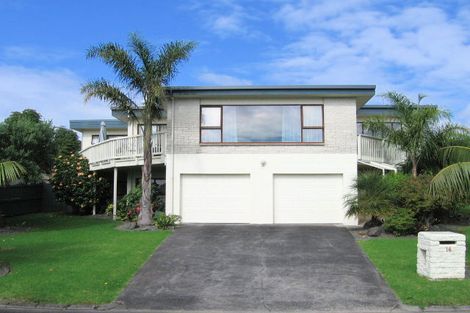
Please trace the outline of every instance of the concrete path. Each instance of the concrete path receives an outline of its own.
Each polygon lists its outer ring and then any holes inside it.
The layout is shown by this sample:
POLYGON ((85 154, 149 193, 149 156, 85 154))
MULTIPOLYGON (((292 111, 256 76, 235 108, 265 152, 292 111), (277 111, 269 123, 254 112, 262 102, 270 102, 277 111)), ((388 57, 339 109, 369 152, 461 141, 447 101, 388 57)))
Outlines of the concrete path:
POLYGON ((365 311, 375 310, 380 311, 396 309, 398 301, 357 245, 347 229, 327 226, 219 225, 187 225, 178 229, 161 246, 135 277, 119 298, 125 308, 134 309, 169 310, 277 311, 310 310, 365 311))

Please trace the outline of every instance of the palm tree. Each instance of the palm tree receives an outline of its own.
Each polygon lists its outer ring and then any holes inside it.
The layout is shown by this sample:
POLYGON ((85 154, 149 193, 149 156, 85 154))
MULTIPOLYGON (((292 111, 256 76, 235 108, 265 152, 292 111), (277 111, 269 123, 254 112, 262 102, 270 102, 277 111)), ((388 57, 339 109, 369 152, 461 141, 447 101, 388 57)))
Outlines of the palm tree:
POLYGON ((89 82, 82 87, 81 91, 85 96, 85 101, 95 98, 106 101, 114 108, 128 112, 135 117, 135 110, 140 109, 131 95, 143 99, 143 123, 144 149, 143 153, 144 163, 142 170, 142 209, 138 218, 138 226, 152 225, 151 189, 152 143, 152 119, 161 118, 163 110, 163 103, 167 97, 166 87, 177 72, 177 65, 182 61, 188 59, 191 52, 195 46, 195 42, 184 42, 178 41, 167 43, 157 50, 145 41, 135 34, 131 34, 129 40, 129 51, 115 43, 107 43, 89 48, 87 58, 99 58, 106 64, 111 66, 122 86, 116 85, 104 79, 100 79, 89 82))
POLYGON ((391 199, 393 198, 393 191, 390 184, 389 185, 381 174, 373 171, 360 173, 351 187, 354 190, 358 191, 345 196, 344 201, 345 205, 348 209, 345 215, 349 217, 356 216, 370 216, 373 222, 379 224, 383 221, 383 218, 390 214, 390 210, 393 206, 391 199))
POLYGON ((402 94, 395 92, 389 92, 384 95, 394 106, 396 111, 396 116, 394 116, 401 125, 400 129, 389 128, 382 117, 374 117, 364 122, 364 126, 371 131, 379 134, 391 144, 395 144, 405 151, 412 164, 412 174, 415 178, 418 173, 418 165, 421 158, 430 151, 436 151, 438 147, 431 147, 435 144, 433 139, 440 127, 439 123, 443 117, 448 117, 448 113, 439 109, 437 106, 429 105, 421 105, 421 101, 425 96, 419 94, 417 103, 415 103, 402 94))
POLYGON ((443 149, 444 155, 444 162, 447 166, 444 168, 432 179, 430 189, 433 195, 438 195, 442 194, 451 196, 460 199, 470 199, 470 147, 466 146, 451 146, 443 149))
POLYGON ((17 162, 13 161, 1 161, 0 164, 0 187, 5 186, 9 183, 19 179, 20 178, 27 173, 25 169, 22 165, 17 162))

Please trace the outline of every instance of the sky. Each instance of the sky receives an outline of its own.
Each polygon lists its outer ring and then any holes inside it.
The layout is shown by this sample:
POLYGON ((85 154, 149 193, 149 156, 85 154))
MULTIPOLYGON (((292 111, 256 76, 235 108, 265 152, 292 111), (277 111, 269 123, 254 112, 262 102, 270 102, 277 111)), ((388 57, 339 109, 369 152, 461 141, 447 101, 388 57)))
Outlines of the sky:
POLYGON ((87 49, 99 43, 116 42, 125 46, 130 33, 135 32, 156 47, 173 40, 192 40, 199 44, 190 59, 179 67, 179 72, 171 84, 180 86, 205 85, 370 84, 377 85, 376 95, 368 104, 386 104, 382 94, 388 91, 398 91, 416 100, 419 93, 426 94, 425 103, 438 105, 452 113, 455 121, 470 127, 470 1, 405 1, 359 0, 337 1, 330 0, 304 1, 276 0, 241 1, 229 0, 192 1, 96 0, 0 0, 0 121, 13 112, 32 107, 57 126, 68 126, 70 119, 110 118, 108 104, 95 100, 85 104, 79 87, 87 81, 103 77, 112 80, 114 76, 111 70, 97 60, 89 60, 85 57, 87 49))

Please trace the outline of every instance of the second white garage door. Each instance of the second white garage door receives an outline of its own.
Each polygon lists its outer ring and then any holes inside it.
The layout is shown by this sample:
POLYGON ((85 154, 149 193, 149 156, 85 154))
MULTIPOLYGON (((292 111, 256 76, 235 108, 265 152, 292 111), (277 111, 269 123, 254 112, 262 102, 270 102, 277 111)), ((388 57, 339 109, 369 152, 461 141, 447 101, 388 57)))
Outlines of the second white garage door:
POLYGON ((181 176, 181 206, 182 222, 187 223, 249 223, 250 203, 250 175, 237 175, 231 174, 227 175, 211 174, 185 174, 181 176))
POLYGON ((300 174, 288 175, 283 174, 279 175, 274 175, 274 223, 342 223, 344 218, 344 214, 342 202, 342 175, 300 174))

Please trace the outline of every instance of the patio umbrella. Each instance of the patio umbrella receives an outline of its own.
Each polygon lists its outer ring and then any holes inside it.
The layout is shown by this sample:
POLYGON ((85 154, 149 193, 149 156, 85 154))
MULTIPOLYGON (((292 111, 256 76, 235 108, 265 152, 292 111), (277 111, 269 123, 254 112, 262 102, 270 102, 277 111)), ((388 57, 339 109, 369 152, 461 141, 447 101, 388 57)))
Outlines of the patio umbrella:
POLYGON ((106 123, 103 120, 100 125, 99 140, 99 142, 101 142, 107 139, 106 123))

